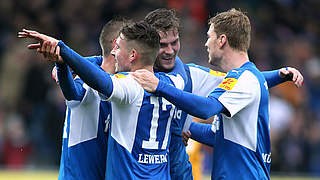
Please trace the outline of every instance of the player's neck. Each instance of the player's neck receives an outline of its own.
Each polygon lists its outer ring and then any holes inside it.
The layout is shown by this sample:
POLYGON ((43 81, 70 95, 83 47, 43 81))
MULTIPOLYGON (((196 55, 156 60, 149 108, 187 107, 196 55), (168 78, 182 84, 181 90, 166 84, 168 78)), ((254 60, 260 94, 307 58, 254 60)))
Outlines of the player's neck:
POLYGON ((226 57, 226 63, 224 69, 227 73, 228 72, 233 69, 239 68, 244 64, 249 61, 248 55, 247 52, 239 51, 233 51, 229 53, 228 54, 226 57))
POLYGON ((131 66, 130 71, 133 72, 140 69, 145 69, 151 72, 155 72, 153 70, 153 65, 145 65, 141 59, 138 61, 136 61, 132 62, 131 66))
POLYGON ((149 66, 143 65, 145 66, 136 66, 131 68, 131 72, 133 72, 140 69, 144 69, 149 71, 153 73, 154 72, 153 69, 153 65, 147 65, 149 66))
POLYGON ((101 66, 100 66, 105 72, 114 74, 115 73, 114 69, 115 71, 115 62, 113 58, 113 57, 108 56, 108 57, 103 56, 103 60, 101 66))

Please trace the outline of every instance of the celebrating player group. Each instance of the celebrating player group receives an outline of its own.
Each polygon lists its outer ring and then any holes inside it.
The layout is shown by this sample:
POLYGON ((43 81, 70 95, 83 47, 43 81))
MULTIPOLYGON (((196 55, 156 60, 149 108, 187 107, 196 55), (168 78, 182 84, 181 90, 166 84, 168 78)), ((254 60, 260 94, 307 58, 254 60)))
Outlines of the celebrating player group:
POLYGON ((82 57, 60 40, 31 30, 24 29, 18 33, 18 38, 30 38, 36 40, 36 43, 28 45, 28 49, 34 49, 46 59, 55 63, 53 73, 66 100, 67 107, 63 135, 63 146, 58 180, 69 180, 160 179, 186 180, 193 179, 192 166, 186 151, 185 143, 189 138, 214 147, 212 174, 211 179, 270 179, 271 151, 269 117, 269 93, 268 89, 286 81, 291 81, 298 87, 302 86, 303 78, 299 71, 294 68, 288 67, 277 70, 260 72, 248 57, 251 35, 251 27, 249 19, 243 12, 233 9, 217 14, 209 20, 208 40, 205 45, 209 54, 209 63, 222 72, 192 64, 184 64, 178 56, 180 45, 179 29, 180 23, 175 11, 170 9, 156 9, 146 15, 143 20, 136 22, 122 18, 111 19, 102 29, 99 40, 102 51, 102 56, 82 57), (214 119, 211 125, 192 122, 193 116, 205 119, 214 119))

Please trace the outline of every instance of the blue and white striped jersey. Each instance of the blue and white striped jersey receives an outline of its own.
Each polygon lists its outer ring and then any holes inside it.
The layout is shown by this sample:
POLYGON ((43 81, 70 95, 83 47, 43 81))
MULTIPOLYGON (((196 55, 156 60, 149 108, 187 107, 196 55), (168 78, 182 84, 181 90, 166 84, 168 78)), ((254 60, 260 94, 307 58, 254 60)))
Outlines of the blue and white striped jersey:
POLYGON ((212 175, 212 179, 270 179, 269 175, 271 160, 271 150, 269 128, 269 95, 267 83, 263 75, 257 69, 253 63, 247 62, 240 68, 231 70, 223 81, 209 96, 214 98, 221 102, 230 114, 221 114, 219 118, 214 120, 211 131, 215 134, 215 139, 213 143, 214 147, 214 159, 212 175))
MULTIPOLYGON (((193 64, 184 64, 184 69, 179 68, 175 68, 172 72, 179 74, 181 74, 184 79, 186 83, 184 91, 200 96, 207 97, 213 89, 217 88, 227 74, 217 71, 215 71, 209 68, 193 64), (179 72, 184 70, 185 72, 179 72), (182 75, 185 73, 185 76, 182 75)), ((173 134, 178 135, 176 136, 181 136, 182 130, 184 131, 188 130, 191 122, 194 116, 188 115, 188 117, 184 111, 178 110, 176 116, 178 120, 173 122, 172 127, 173 134)), ((286 79, 282 79, 278 74, 279 69, 274 71, 266 71, 262 73, 266 80, 269 88, 273 87, 281 83, 286 81, 286 79)), ((176 57, 176 62, 181 61, 179 57, 176 57)))
POLYGON ((101 180, 105 178, 106 158, 107 153, 106 150, 107 146, 105 133, 106 121, 110 115, 111 106, 109 102, 102 102, 97 92, 89 87, 78 78, 76 78, 74 83, 82 85, 81 90, 85 92, 84 96, 81 101, 66 101, 67 107, 63 135, 63 140, 62 151, 59 174, 59 180, 90 180, 94 179, 101 180))
MULTIPOLYGON (((168 144, 170 139, 170 127, 175 109, 173 105, 163 98, 154 95, 147 92, 134 80, 130 74, 122 73, 111 76, 113 86, 113 90, 109 98, 101 94, 101 97, 111 102, 112 115, 110 135, 108 139, 108 155, 106 175, 106 179, 170 179, 169 170, 168 144)), ((163 73, 155 73, 159 79, 168 83, 180 89, 184 88, 184 82, 180 75, 166 75, 163 73)))
POLYGON ((220 118, 216 119, 212 126, 206 124, 198 127, 197 123, 192 123, 190 130, 193 138, 198 141, 214 146, 214 158, 212 175, 212 179, 269 179, 269 173, 271 160, 270 158, 271 154, 269 128, 268 109, 269 111, 268 88, 267 83, 264 77, 251 62, 247 62, 240 68, 231 70, 220 85, 206 98, 182 91, 166 84, 160 81, 156 91, 159 95, 164 97, 178 107, 195 116, 206 119, 214 115, 221 113, 220 118), (207 126, 212 127, 208 130, 207 126))

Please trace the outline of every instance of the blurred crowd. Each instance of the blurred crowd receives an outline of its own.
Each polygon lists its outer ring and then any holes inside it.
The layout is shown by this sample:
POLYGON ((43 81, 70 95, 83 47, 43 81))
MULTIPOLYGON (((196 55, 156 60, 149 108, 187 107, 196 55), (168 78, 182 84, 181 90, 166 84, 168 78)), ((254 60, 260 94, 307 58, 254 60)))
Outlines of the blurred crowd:
POLYGON ((97 55, 101 54, 98 38, 102 26, 114 16, 121 15, 137 20, 141 19, 150 11, 161 7, 176 8, 181 19, 181 46, 180 57, 187 63, 195 63, 210 67, 207 63, 207 52, 204 46, 206 39, 207 23, 208 17, 213 16, 217 13, 234 7, 248 13, 253 28, 251 46, 249 53, 251 61, 255 62, 260 70, 269 70, 287 66, 294 67, 301 71, 305 79, 303 89, 298 89, 291 83, 286 83, 270 90, 270 112, 272 151, 272 172, 299 173, 314 175, 320 175, 320 62, 319 58, 320 48, 320 0, 258 0, 254 1, 246 0, 102 0, 87 1, 83 0, 1 0, 0 5, 0 131, 0 167, 7 168, 32 168, 55 167, 59 165, 65 106, 63 97, 59 89, 51 77, 52 64, 44 60, 42 56, 31 50, 27 50, 26 45, 33 41, 27 41, 17 38, 17 32, 23 28, 35 30, 63 40, 68 45, 84 56, 97 55))

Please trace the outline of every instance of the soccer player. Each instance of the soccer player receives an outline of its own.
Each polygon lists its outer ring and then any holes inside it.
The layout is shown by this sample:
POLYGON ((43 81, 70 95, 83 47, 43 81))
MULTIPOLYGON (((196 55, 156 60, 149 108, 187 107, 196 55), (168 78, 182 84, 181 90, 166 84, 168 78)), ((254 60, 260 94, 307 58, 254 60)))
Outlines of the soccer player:
MULTIPOLYGON (((214 71, 207 68, 195 65, 183 65, 181 61, 177 55, 180 49, 179 30, 179 20, 176 16, 174 10, 158 9, 148 14, 145 19, 148 23, 155 26, 161 38, 160 41, 161 46, 155 64, 155 71, 171 72, 177 72, 182 75, 187 83, 184 90, 190 92, 203 96, 207 96, 210 92, 210 90, 218 86, 218 85, 223 79, 226 74, 214 71), (182 64, 183 68, 179 68, 180 64, 182 64)), ((192 171, 190 162, 188 160, 188 156, 186 152, 184 144, 183 144, 181 135, 183 127, 188 130, 192 117, 187 115, 186 113, 178 109, 175 114, 176 120, 173 121, 172 128, 172 139, 170 142, 170 174, 172 179, 192 179, 192 171)), ((269 77, 271 83, 267 83, 271 87, 283 81, 279 76, 279 70, 265 73, 266 77, 269 77), (278 81, 271 81, 275 75, 278 81)), ((299 72, 294 69, 290 68, 289 71, 283 73, 294 73, 298 74, 299 72)), ((282 71, 286 71, 283 68, 282 71)))
MULTIPOLYGON (((173 71, 181 74, 185 79, 186 84, 184 90, 200 96, 206 96, 215 88, 220 84, 226 75, 225 73, 217 72, 205 67, 190 64, 184 66, 183 72, 178 72, 177 69, 173 70, 176 64, 182 62, 177 55, 178 55, 180 49, 179 24, 179 20, 174 10, 164 9, 156 9, 148 14, 145 18, 145 20, 156 28, 160 36, 160 49, 154 66, 156 71, 165 72, 169 72, 173 71)), ((183 130, 188 130, 192 119, 193 118, 186 113, 178 109, 175 118, 172 123, 172 136, 169 149, 170 159, 170 172, 171 178, 176 180, 185 179, 193 179, 192 174, 192 168, 186 150, 185 146, 183 143, 181 134, 183 130)), ((287 69, 283 68, 280 70, 264 72, 264 76, 268 82, 268 86, 272 87, 287 80, 293 80, 298 85, 300 84, 303 78, 299 71, 293 68, 289 68, 287 69), (287 77, 293 77, 290 79, 287 77)))
MULTIPOLYGON (((81 180, 90 180, 94 179, 101 180, 105 179, 107 148, 105 132, 107 128, 106 121, 110 118, 111 107, 110 102, 102 101, 97 92, 91 88, 77 77, 74 81, 68 67, 65 63, 61 63, 61 56, 53 71, 53 74, 57 74, 57 79, 66 100, 67 107, 66 112, 66 116, 64 125, 62 151, 60 165, 59 175, 58 180, 70 180, 74 179, 81 180)), ((116 18, 105 24, 100 35, 100 43, 104 57, 87 57, 86 60, 101 64, 101 69, 109 73, 114 73, 115 67, 115 62, 114 58, 110 53, 113 47, 113 42, 117 37, 122 26, 126 23, 126 19, 116 18)), ((27 37, 28 33, 37 33, 28 30, 24 30, 24 33, 20 33, 21 36, 27 37)), ((31 46, 37 48, 41 47, 39 43, 31 46)), ((47 59, 53 58, 51 54, 46 54, 47 59)))
MULTIPOLYGON (((174 111, 174 106, 163 98, 160 98, 146 92, 133 78, 130 74, 126 73, 117 74, 113 76, 102 71, 96 68, 93 64, 81 59, 84 59, 66 46, 62 41, 53 40, 49 42, 50 49, 55 49, 56 53, 61 55, 63 59, 81 78, 85 82, 91 87, 97 90, 101 93, 101 97, 112 102, 112 109, 111 128, 108 141, 108 155, 106 175, 106 179, 170 179, 168 157, 168 143, 170 139, 170 126, 174 111), (59 54, 59 47, 55 48, 57 43, 61 50, 59 54)), ((115 44, 115 48, 112 51, 116 61, 116 71, 133 71, 139 69, 145 69, 153 73, 153 65, 159 49, 159 35, 155 29, 147 23, 143 22, 138 22, 123 28, 115 44)), ((180 76, 172 75, 168 76, 161 73, 155 75, 164 81, 182 89, 184 86, 184 81, 180 76)), ((48 52, 48 47, 43 50, 48 52)))
MULTIPOLYGON (((267 82, 264 77, 250 60, 247 53, 250 43, 251 24, 247 16, 241 12, 234 9, 221 13, 210 19, 210 27, 208 31, 208 39, 206 43, 209 54, 209 63, 223 70, 228 73, 221 84, 207 97, 201 97, 174 88, 159 80, 151 74, 143 70, 136 71, 133 75, 138 82, 148 91, 164 97, 178 107, 194 116, 205 119, 217 114, 219 115, 214 121, 212 126, 204 124, 192 123, 190 128, 191 136, 196 140, 214 146, 214 158, 212 174, 212 179, 270 179, 269 175, 271 160, 271 150, 269 128, 269 121, 268 112, 269 98, 267 82)), ((300 86, 302 81, 299 81, 297 85, 300 86)))

